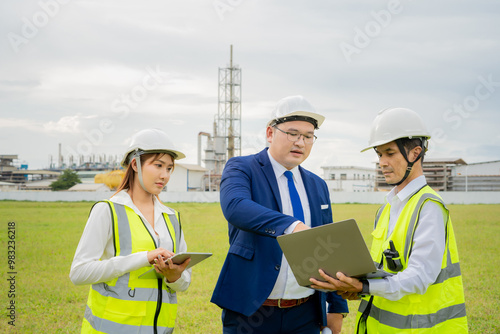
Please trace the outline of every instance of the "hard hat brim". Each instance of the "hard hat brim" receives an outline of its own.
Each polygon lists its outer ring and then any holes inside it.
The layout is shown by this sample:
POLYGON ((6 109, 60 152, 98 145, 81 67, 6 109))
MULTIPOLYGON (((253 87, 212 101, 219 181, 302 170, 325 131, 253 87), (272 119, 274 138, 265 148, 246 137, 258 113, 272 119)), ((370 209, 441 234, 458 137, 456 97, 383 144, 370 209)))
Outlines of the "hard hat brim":
POLYGON ((401 138, 425 138, 430 139, 431 137, 428 130, 419 114, 408 108, 395 107, 380 110, 372 123, 370 133, 369 146, 361 151, 362 152, 375 147, 386 144, 401 138))
POLYGON ((384 145, 391 142, 398 140, 396 139, 409 138, 426 138, 428 141, 431 137, 432 136, 425 134, 427 135, 423 135, 405 136, 401 136, 393 139, 387 140, 381 140, 377 142, 371 144, 371 146, 365 148, 360 151, 361 153, 374 148, 378 146, 384 145))
MULTIPOLYGON (((141 155, 144 154, 159 153, 163 153, 168 154, 172 156, 174 160, 178 160, 186 158, 185 154, 179 151, 173 150, 151 150, 149 151, 142 151, 141 155)), ((131 153, 135 151, 136 150, 131 150, 127 152, 126 153, 122 160, 121 165, 123 168, 127 168, 131 161, 130 156, 131 153)))
POLYGON ((306 111, 295 111, 281 117, 273 119, 268 122, 267 126, 270 126, 278 120, 281 119, 292 116, 301 116, 308 117, 313 119, 317 122, 317 126, 318 130, 319 128, 322 124, 324 122, 325 118, 324 116, 317 113, 310 112, 306 111))

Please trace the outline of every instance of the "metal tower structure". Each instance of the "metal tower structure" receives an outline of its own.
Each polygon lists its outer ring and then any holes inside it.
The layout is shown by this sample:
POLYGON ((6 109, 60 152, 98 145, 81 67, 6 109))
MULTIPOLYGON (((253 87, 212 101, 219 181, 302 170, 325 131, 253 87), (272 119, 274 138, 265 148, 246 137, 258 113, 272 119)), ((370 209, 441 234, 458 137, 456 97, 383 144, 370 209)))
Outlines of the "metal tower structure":
POLYGON ((227 160, 235 156, 241 155, 241 70, 238 65, 233 64, 233 47, 231 44, 230 49, 230 62, 228 67, 223 68, 219 68, 218 103, 218 114, 217 114, 214 128, 216 165, 216 173, 220 174, 227 160))

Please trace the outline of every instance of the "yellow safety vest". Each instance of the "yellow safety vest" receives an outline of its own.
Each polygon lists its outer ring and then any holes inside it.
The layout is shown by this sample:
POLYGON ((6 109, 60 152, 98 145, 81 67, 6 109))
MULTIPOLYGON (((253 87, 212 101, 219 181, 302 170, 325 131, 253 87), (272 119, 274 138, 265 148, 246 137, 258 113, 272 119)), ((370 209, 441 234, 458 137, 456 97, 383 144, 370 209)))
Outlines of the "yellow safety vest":
MULTIPOLYGON (((138 277, 152 267, 143 267, 143 268, 127 273, 108 282, 98 283, 91 286, 82 326, 82 333, 160 333, 164 334, 173 332, 177 310, 177 301, 175 292, 168 288, 163 279, 139 279, 138 277)), ((109 204, 113 226, 113 238, 115 250, 115 256, 125 256, 137 252, 154 250, 158 247, 142 219, 129 207, 108 201, 104 201, 109 204)), ((173 242, 173 252, 175 253, 180 242, 181 228, 179 221, 179 215, 176 211, 175 214, 163 214, 164 220, 173 242)))
POLYGON ((391 235, 387 236, 391 204, 387 204, 379 209, 375 222, 375 228, 372 233, 373 239, 371 250, 372 258, 378 263, 382 260, 384 270, 395 273, 389 269, 382 252, 389 247, 389 240, 392 240, 396 249, 399 253, 403 267, 402 271, 406 269, 413 245, 413 237, 419 222, 419 214, 425 202, 432 201, 439 204, 445 213, 447 218, 445 225, 446 245, 442 260, 441 271, 436 280, 423 295, 417 294, 407 295, 397 301, 391 301, 382 297, 372 296, 362 298, 357 316, 357 333, 464 333, 468 332, 463 286, 455 237, 449 212, 438 194, 426 185, 410 198, 400 214, 395 227, 391 235), (361 318, 363 312, 368 315, 365 321, 361 318))

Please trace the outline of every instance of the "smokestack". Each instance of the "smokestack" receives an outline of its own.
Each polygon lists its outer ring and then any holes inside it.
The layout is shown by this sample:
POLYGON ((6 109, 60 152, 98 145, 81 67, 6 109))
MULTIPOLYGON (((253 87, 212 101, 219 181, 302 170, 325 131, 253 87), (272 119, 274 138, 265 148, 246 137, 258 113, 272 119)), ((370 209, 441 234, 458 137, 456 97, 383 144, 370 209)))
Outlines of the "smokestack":
POLYGON ((62 155, 62 145, 60 142, 58 145, 59 149, 58 156, 58 162, 59 166, 57 167, 62 168, 62 161, 63 163, 62 158, 63 160, 62 155))

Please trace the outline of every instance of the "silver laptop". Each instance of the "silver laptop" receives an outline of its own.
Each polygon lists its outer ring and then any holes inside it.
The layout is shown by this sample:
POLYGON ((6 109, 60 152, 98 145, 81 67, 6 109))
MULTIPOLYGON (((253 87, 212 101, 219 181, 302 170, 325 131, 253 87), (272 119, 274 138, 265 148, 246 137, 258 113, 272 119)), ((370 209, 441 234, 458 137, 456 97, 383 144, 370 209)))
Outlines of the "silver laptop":
POLYGON ((392 274, 377 269, 355 220, 350 219, 316 227, 306 230, 277 237, 278 242, 299 285, 304 286, 311 286, 310 277, 324 281, 317 270, 321 269, 331 277, 336 277, 336 272, 341 272, 348 276, 359 278, 367 278, 384 277, 392 274))

